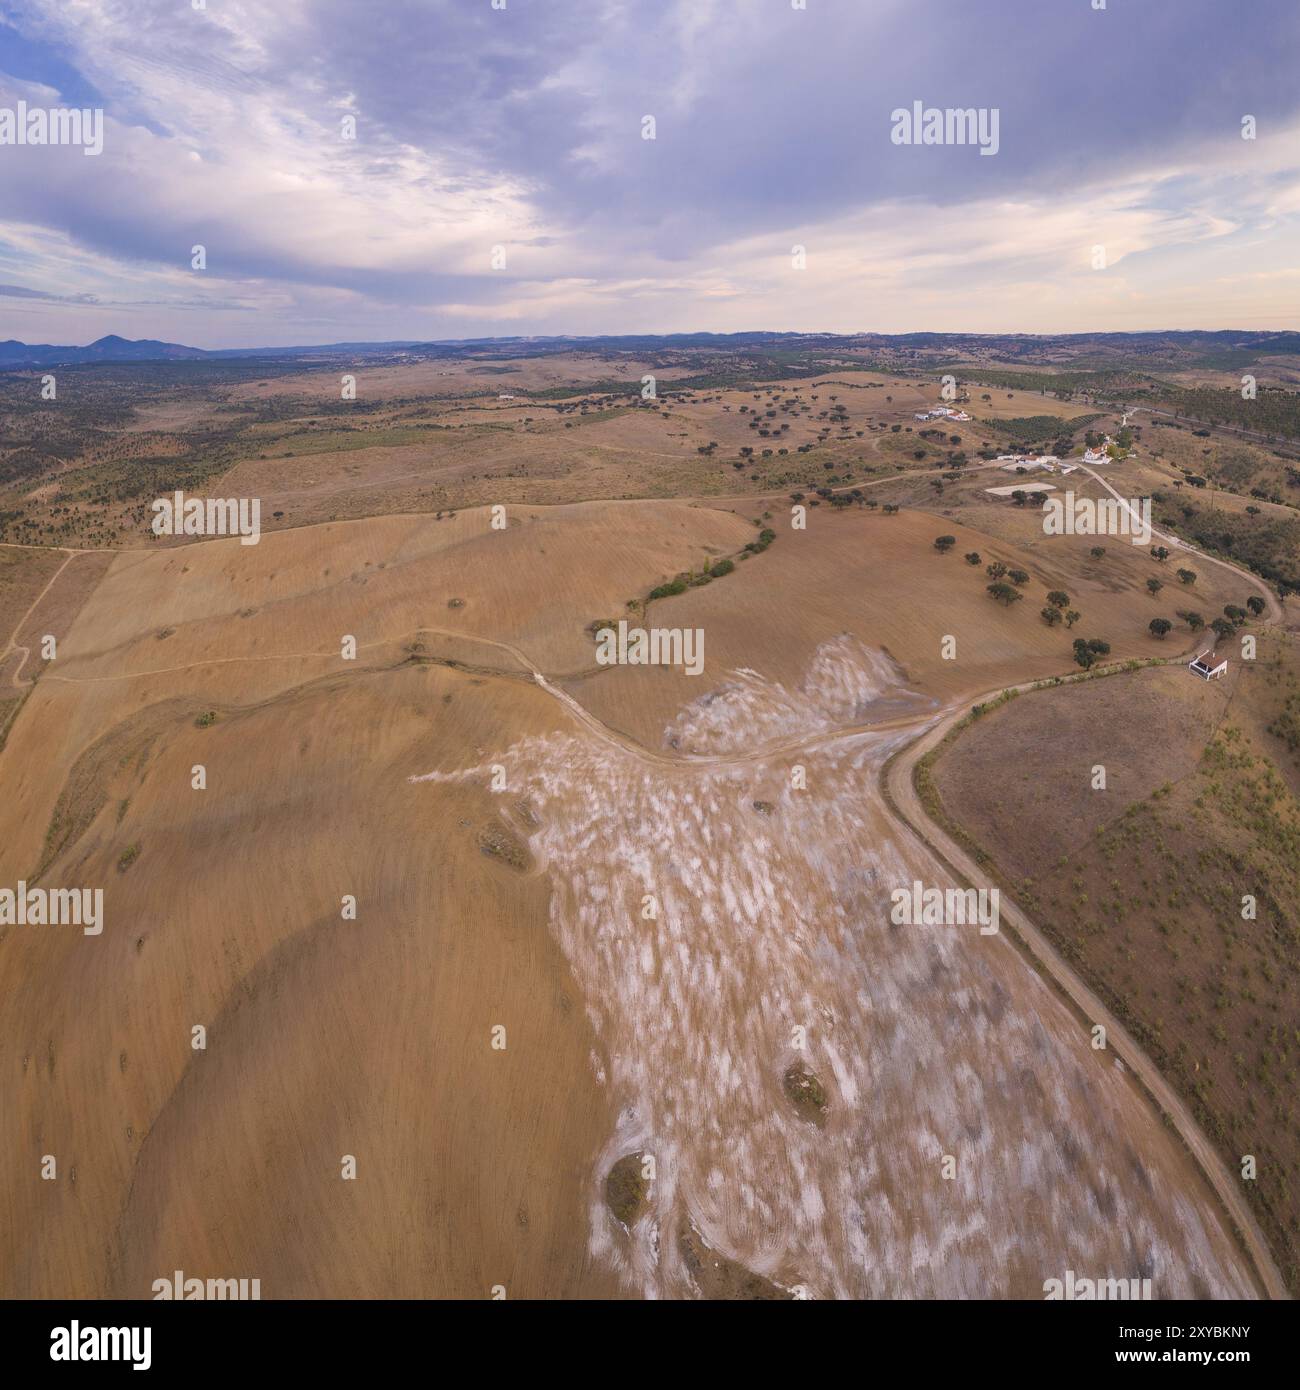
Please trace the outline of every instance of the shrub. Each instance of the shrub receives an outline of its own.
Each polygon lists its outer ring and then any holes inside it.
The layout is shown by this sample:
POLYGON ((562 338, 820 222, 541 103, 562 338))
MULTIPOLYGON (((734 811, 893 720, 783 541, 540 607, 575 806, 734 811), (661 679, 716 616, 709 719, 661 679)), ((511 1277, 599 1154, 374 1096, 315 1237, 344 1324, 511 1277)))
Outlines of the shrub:
POLYGON ((776 539, 776 533, 769 528, 765 528, 760 531, 757 540, 748 543, 744 548, 745 552, 756 554, 766 549, 776 539))
POLYGON ((687 585, 685 580, 675 579, 651 590, 648 596, 651 600, 677 595, 685 592, 687 585))

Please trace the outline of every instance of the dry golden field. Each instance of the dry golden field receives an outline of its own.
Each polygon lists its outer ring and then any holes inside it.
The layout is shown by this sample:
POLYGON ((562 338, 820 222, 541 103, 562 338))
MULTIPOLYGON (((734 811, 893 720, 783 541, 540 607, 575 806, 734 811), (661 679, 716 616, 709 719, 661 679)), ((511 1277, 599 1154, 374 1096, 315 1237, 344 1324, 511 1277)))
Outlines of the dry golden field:
POLYGON ((143 1295, 171 1270, 261 1278, 264 1296, 690 1296, 1034 1296, 1066 1268, 1132 1269, 1172 1296, 1248 1293, 1258 1286, 1197 1170, 1136 1087, 1089 1049, 1085 1032, 1001 936, 891 925, 889 891, 914 879, 945 883, 945 870, 889 817, 873 788, 882 761, 954 699, 1069 666, 1069 640, 1036 617, 1046 587, 1062 584, 1119 655, 1147 650, 1139 556, 1097 570, 1077 538, 1019 545, 928 514, 811 511, 806 532, 773 510, 774 541, 707 585, 641 606, 656 585, 742 553, 759 531, 739 504, 607 502, 509 508, 501 531, 487 509, 360 520, 88 559, 107 566, 25 699, 1 756, 0 880, 104 885, 104 929, 0 927, 0 989, 10 1002, 2 1047, 5 1295, 143 1295), (590 623, 620 617, 705 631, 704 673, 596 665, 590 623), (1027 601, 1008 611, 989 599, 966 548, 1028 570, 1027 601))

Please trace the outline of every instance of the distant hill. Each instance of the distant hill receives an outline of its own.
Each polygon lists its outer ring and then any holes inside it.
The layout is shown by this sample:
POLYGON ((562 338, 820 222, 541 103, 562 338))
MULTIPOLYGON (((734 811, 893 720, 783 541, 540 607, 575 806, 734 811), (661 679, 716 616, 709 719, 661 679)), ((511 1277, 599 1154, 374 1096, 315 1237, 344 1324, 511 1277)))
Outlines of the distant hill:
POLYGON ((408 340, 206 350, 157 340, 130 340, 111 334, 83 347, 0 341, 0 370, 86 364, 247 359, 304 360, 346 357, 406 358, 525 357, 585 350, 606 353, 658 354, 699 351, 778 360, 778 354, 813 350, 875 352, 906 362, 922 354, 1011 364, 1060 365, 1067 362, 1096 369, 1118 364, 1174 367, 1198 364, 1233 365, 1262 356, 1300 355, 1300 333, 1285 331, 1220 330, 1043 335, 934 333, 888 334, 873 333, 843 334, 750 331, 727 334, 701 333, 642 335, 503 337, 426 341, 408 340))
POLYGON ((364 343, 350 342, 310 346, 266 347, 209 350, 151 339, 129 340, 117 335, 107 335, 84 347, 68 345, 28 344, 15 340, 0 341, 0 368, 39 368, 52 366, 157 361, 184 361, 268 358, 306 358, 326 356, 385 356, 415 348, 431 350, 435 345, 404 341, 364 343))
POLYGON ((108 335, 84 347, 25 344, 15 340, 0 341, 0 365, 17 366, 44 366, 107 362, 130 362, 154 360, 198 360, 212 355, 203 350, 156 340, 128 340, 116 335, 108 335))

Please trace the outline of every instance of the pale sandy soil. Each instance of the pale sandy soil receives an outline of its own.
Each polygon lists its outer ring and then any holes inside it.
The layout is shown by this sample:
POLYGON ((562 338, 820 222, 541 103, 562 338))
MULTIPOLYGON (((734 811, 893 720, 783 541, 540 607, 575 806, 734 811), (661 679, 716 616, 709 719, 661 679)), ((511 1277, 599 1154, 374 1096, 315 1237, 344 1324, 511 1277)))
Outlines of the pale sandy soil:
POLYGON ((669 769, 589 730, 519 740, 457 773, 428 773, 419 786, 482 785, 502 766, 510 799, 522 796, 540 819, 529 843, 552 881, 549 921, 581 989, 600 1048, 599 1073, 619 1114, 587 1182, 590 1253, 636 1295, 682 1296, 693 1291, 678 1235, 688 1221, 729 1258, 781 1285, 821 1297, 1035 1297, 1067 1268, 1151 1279, 1159 1297, 1247 1296, 1251 1277, 1186 1156, 1122 1073, 1002 938, 963 928, 892 925, 890 892, 915 881, 951 887, 947 873, 886 817, 875 792, 880 764, 906 735, 857 734, 764 759, 743 751, 795 710, 809 729, 886 675, 869 650, 841 642, 819 651, 800 694, 751 682, 744 702, 716 701, 690 718, 695 764, 669 769), (652 1154, 657 1168, 646 1214, 628 1232, 603 1206, 605 1171, 626 1153, 652 1154), (829 1096, 824 1126, 807 1123, 784 1096, 781 1077, 796 1062, 815 1073, 829 1096), (806 790, 794 785, 795 761, 805 768, 806 790))

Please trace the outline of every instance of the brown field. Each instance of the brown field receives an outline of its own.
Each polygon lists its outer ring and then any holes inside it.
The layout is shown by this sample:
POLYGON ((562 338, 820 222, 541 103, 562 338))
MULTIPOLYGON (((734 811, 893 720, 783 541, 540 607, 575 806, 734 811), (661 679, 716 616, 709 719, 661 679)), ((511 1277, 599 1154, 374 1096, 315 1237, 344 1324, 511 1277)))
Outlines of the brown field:
MULTIPOLYGON (((1020 543, 991 538, 952 521, 919 513, 810 512, 807 531, 793 531, 772 503, 777 539, 769 550, 738 564, 736 574, 650 605, 650 619, 656 626, 704 628, 707 681, 664 666, 629 669, 618 684, 596 675, 567 687, 604 720, 655 747, 676 712, 737 669, 757 666, 767 678, 796 685, 820 645, 848 629, 899 664, 904 684, 933 704, 978 695, 1019 679, 1041 678, 1075 669, 1070 646, 1075 635, 1108 639, 1114 658, 1169 656, 1196 642, 1181 624, 1160 643, 1146 629, 1151 617, 1167 611, 1172 620, 1175 604, 1152 599, 1144 588, 1146 577, 1169 570, 1126 541, 1107 537, 1107 553, 1100 562, 1089 556, 1093 537, 1044 537, 1040 521, 1022 512, 1003 511, 1020 543), (989 598, 984 564, 996 559, 1030 573, 1024 600, 1008 609, 989 598), (1065 589, 1082 618, 1072 631, 1048 627, 1039 616, 1048 590, 1065 589), (958 542, 947 556, 936 553, 932 542, 940 534, 953 534, 958 542), (956 638, 956 660, 944 659, 941 642, 950 635, 956 638), (966 564, 966 551, 981 553, 981 566, 966 564)), ((1241 587, 1208 566, 1197 584, 1196 605, 1212 616, 1227 602, 1245 599, 1241 587)))
MULTIPOLYGON (((6 763, 5 882, 43 869, 107 885, 105 954, 90 955, 85 938, 8 933, 0 960, 8 986, 39 977, 5 1030, 7 1141, 25 1176, 7 1187, 7 1227, 30 1258, 7 1266, 4 1292, 143 1295, 152 1279, 174 1268, 251 1269, 282 1294, 485 1296, 499 1282, 517 1296, 602 1294, 613 1287, 571 1238, 582 1221, 583 1177, 609 1118, 590 1072, 591 1039, 584 1009, 546 928, 546 884, 483 851, 497 815, 484 792, 410 787, 407 776, 554 725, 552 703, 531 684, 411 661, 409 647, 423 626, 523 641, 561 668, 583 656, 587 603, 607 604, 749 534, 735 518, 665 505, 649 525, 614 505, 596 509, 588 529, 542 514, 495 535, 484 517, 394 519, 265 539, 259 548, 220 543, 149 555, 121 555, 33 697, 6 763), (30 1157, 54 1148, 69 1180, 29 1191, 30 1157), (336 653, 347 630, 360 640, 355 680, 336 653), (561 596, 580 553, 592 566, 590 581, 561 596), (347 1152, 359 1159, 358 1187, 342 1184, 338 1166, 347 1152), (510 1044, 500 1056, 487 1048, 490 1027, 505 1021, 510 1044), (188 1049, 193 1023, 210 1028, 207 1054, 188 1049), (344 892, 359 900, 356 923, 338 919, 344 892), (209 769, 207 790, 189 785, 196 761, 209 769)), ((523 665, 504 650, 465 641, 462 653, 517 673, 523 665)))
MULTIPOLYGON (((355 367, 356 405, 340 402, 339 378, 349 364, 266 376, 141 400, 127 417, 90 432, 79 456, 62 450, 0 490, 0 507, 25 520, 6 529, 9 539, 44 544, 132 548, 152 543, 138 475, 148 465, 164 491, 174 476, 193 494, 260 497, 264 529, 284 529, 342 519, 508 503, 556 504, 613 498, 707 497, 851 482, 940 462, 951 444, 920 441, 912 414, 939 401, 939 379, 838 368, 823 375, 734 387, 673 391, 690 367, 577 352, 509 361, 428 361, 355 367), (645 403, 637 390, 647 371, 655 375, 660 399, 645 403), (635 393, 610 397, 602 388, 621 384, 635 393)), ((967 403, 973 415, 1000 419, 1026 414, 1078 415, 1083 408, 1024 392, 999 391, 967 403)), ((952 428, 970 450, 989 444, 994 434, 977 420, 952 428)), ((60 428, 77 429, 76 407, 60 428)))
MULTIPOLYGON (((452 397, 473 394, 525 391, 572 385, 577 396, 587 383, 626 378, 639 381, 650 365, 639 359, 612 361, 596 354, 575 352, 543 357, 498 360, 424 361, 381 367, 359 365, 343 369, 356 377, 358 398, 387 400, 411 396, 452 397)), ((280 396, 302 396, 324 400, 338 400, 340 388, 337 376, 311 372, 276 377, 239 386, 231 394, 235 401, 280 396)), ((656 375, 668 380, 689 374, 689 368, 655 368, 656 375)))
MULTIPOLYGON (((701 392, 633 407, 624 402, 591 409, 589 413, 559 412, 554 401, 498 402, 495 398, 450 406, 435 413, 435 429, 422 424, 414 441, 401 408, 343 429, 335 418, 317 418, 267 430, 264 454, 241 461, 211 485, 214 495, 259 495, 268 528, 388 512, 527 502, 550 504, 594 498, 715 495, 791 479, 818 482, 830 460, 838 476, 861 476, 864 468, 899 467, 903 435, 868 434, 868 420, 910 421, 914 409, 937 400, 937 387, 869 385, 878 379, 864 373, 861 384, 839 377, 756 389, 701 392), (797 447, 816 444, 834 400, 847 409, 848 435, 836 425, 813 454, 798 456, 797 447), (791 426, 780 438, 764 439, 745 423, 759 410, 775 409, 775 422, 791 426), (734 468, 744 446, 772 449, 772 458, 752 460, 744 474, 734 468), (712 458, 698 454, 710 442, 719 446, 712 458)), ((412 367, 412 378, 403 389, 417 391, 420 376, 412 367)), ((268 389, 287 389, 286 381, 276 381, 268 389)))
POLYGON ((15 630, 67 556, 59 552, 24 549, 20 547, 0 545, 0 650, 7 648, 16 636, 15 630))
POLYGON ((1042 592, 1060 583, 1120 655, 1150 651, 1140 555, 1095 568, 1078 538, 997 540, 943 517, 815 510, 801 533, 772 504, 777 540, 725 577, 649 606, 650 623, 705 628, 706 674, 595 665, 589 623, 622 616, 657 583, 739 551, 758 534, 748 506, 607 502, 509 508, 509 527, 492 531, 487 510, 387 517, 117 555, 75 615, 0 750, 0 883, 103 884, 105 929, 0 927, 0 1107, 2 1295, 145 1295, 170 1271, 262 1279, 264 1296, 610 1296, 1038 1296, 1068 1267, 1153 1279, 1159 1297, 1252 1294, 1259 1285, 1190 1158, 1125 1073, 1093 1052, 1079 1023, 1002 936, 891 923, 890 890, 917 879, 944 885, 947 871, 888 814, 875 789, 881 764, 946 702, 1069 666, 1069 637, 1037 618, 1042 592), (1030 596, 1012 611, 991 602, 963 550, 1025 565, 1030 596), (624 1177, 632 1154, 656 1160, 643 1188, 624 1177), (953 555, 932 550, 942 532, 959 537, 953 555))
POLYGON ((70 631, 73 622, 116 558, 111 552, 75 553, 65 557, 66 563, 57 576, 14 631, 14 647, 27 649, 27 660, 15 668, 13 682, 27 684, 50 664, 42 657, 42 642, 47 635, 56 638, 56 651, 70 631))
MULTIPOLYGON (((1123 537, 1045 536, 1040 513, 985 492, 1021 480, 982 460, 1006 418, 1093 414, 1090 405, 972 386, 968 423, 914 422, 939 396, 939 376, 837 366, 820 375, 680 391, 690 356, 565 352, 359 366, 357 410, 341 407, 334 367, 144 393, 134 415, 89 396, 58 416, 25 415, 0 508, 22 537, 98 551, 0 547, 0 885, 103 886, 105 931, 0 924, 0 1296, 142 1296, 170 1272, 261 1279, 265 1297, 512 1297, 1036 1297, 1064 1270, 1153 1280, 1157 1297, 1251 1296, 1267 1288, 1191 1153, 1120 1059, 1093 1051, 1084 1024, 1004 934, 896 922, 893 890, 954 879, 881 793, 882 768, 918 736, 997 690, 1073 672, 1072 639, 1102 637, 1116 660, 1171 659, 1203 645, 1182 621, 1160 642, 1147 623, 1189 607, 1210 619, 1257 590, 1207 557, 1179 551, 1164 565, 1123 537), (261 542, 153 540, 146 527, 151 483, 174 476, 192 493, 262 500, 261 542), (598 665, 593 625, 618 621, 704 633, 704 669, 598 665), (1009 609, 986 594, 993 560, 1030 576, 1009 609), (1039 615, 1054 588, 1083 616, 1070 631, 1039 615), (604 394, 652 371, 660 398, 604 394), (806 531, 791 527, 792 492, 808 504, 806 531)), ((1293 1132, 1292 1003, 1300 687, 1292 650, 1272 641, 1258 667, 1207 687, 1174 665, 1029 694, 976 721, 937 765, 944 810, 1186 1094, 1231 1170, 1246 1147, 1263 1158, 1254 1209, 1289 1273, 1297 1218, 1293 1132), (1215 905, 1244 875, 1264 905, 1251 934, 1215 905), (1107 792, 1085 789, 1094 763, 1108 766, 1107 792)), ((1284 477, 1269 452, 1144 425, 1135 457, 1104 472, 1127 495, 1174 490, 1182 466, 1227 483, 1284 477)), ((1242 496, 1222 495, 1243 529, 1286 510, 1242 496)), ((743 381, 742 365, 721 354, 702 380, 743 381)), ((1088 497, 1103 489, 1078 472, 1052 482, 1088 497)))
POLYGON ((977 720, 941 753, 931 773, 942 807, 1068 958, 1084 972, 1187 1099, 1235 1173, 1244 1154, 1256 1155, 1258 1178, 1242 1184, 1293 1288, 1300 1268, 1300 1231, 1295 1198, 1300 1173, 1293 1043, 1300 1021, 1293 985, 1300 954, 1300 808, 1295 713, 1300 706, 1300 659, 1293 638, 1264 640, 1256 663, 1234 662, 1226 679, 1208 685, 1180 668, 1145 670, 1026 695, 977 720), (1105 791, 1091 789, 1092 767, 1101 762, 1108 772, 1105 791), (1257 916, 1242 920, 1244 893, 1257 900, 1257 916))
MULTIPOLYGON (((477 837, 495 813, 486 794, 410 788, 409 771, 547 724, 545 701, 523 689, 420 665, 303 684, 277 700, 237 705, 209 686, 216 724, 196 728, 194 698, 157 696, 82 752, 63 791, 83 827, 59 861, 65 877, 107 884, 104 936, 7 934, 2 955, 8 1008, 3 1048, 6 1159, 4 1296, 147 1296, 153 1280, 175 1269, 262 1278, 264 1296, 485 1296, 499 1283, 514 1296, 598 1296, 613 1289, 572 1236, 584 1219, 582 1177, 611 1117, 587 1065, 593 1037, 565 963, 546 931, 546 886, 483 855, 477 837), (58 1156, 60 1181, 39 1181, 40 1155, 58 1156), (190 789, 190 767, 208 767, 208 791, 190 789), (494 1025, 509 1029, 504 1053, 488 1047, 494 1025), (340 920, 342 895, 357 897, 356 921, 340 920), (356 1182, 340 1179, 345 1154, 357 1159, 356 1182), (194 1025, 208 1029, 206 1051, 191 1050, 194 1025)), ((36 868, 6 855, 9 875, 36 868)))

